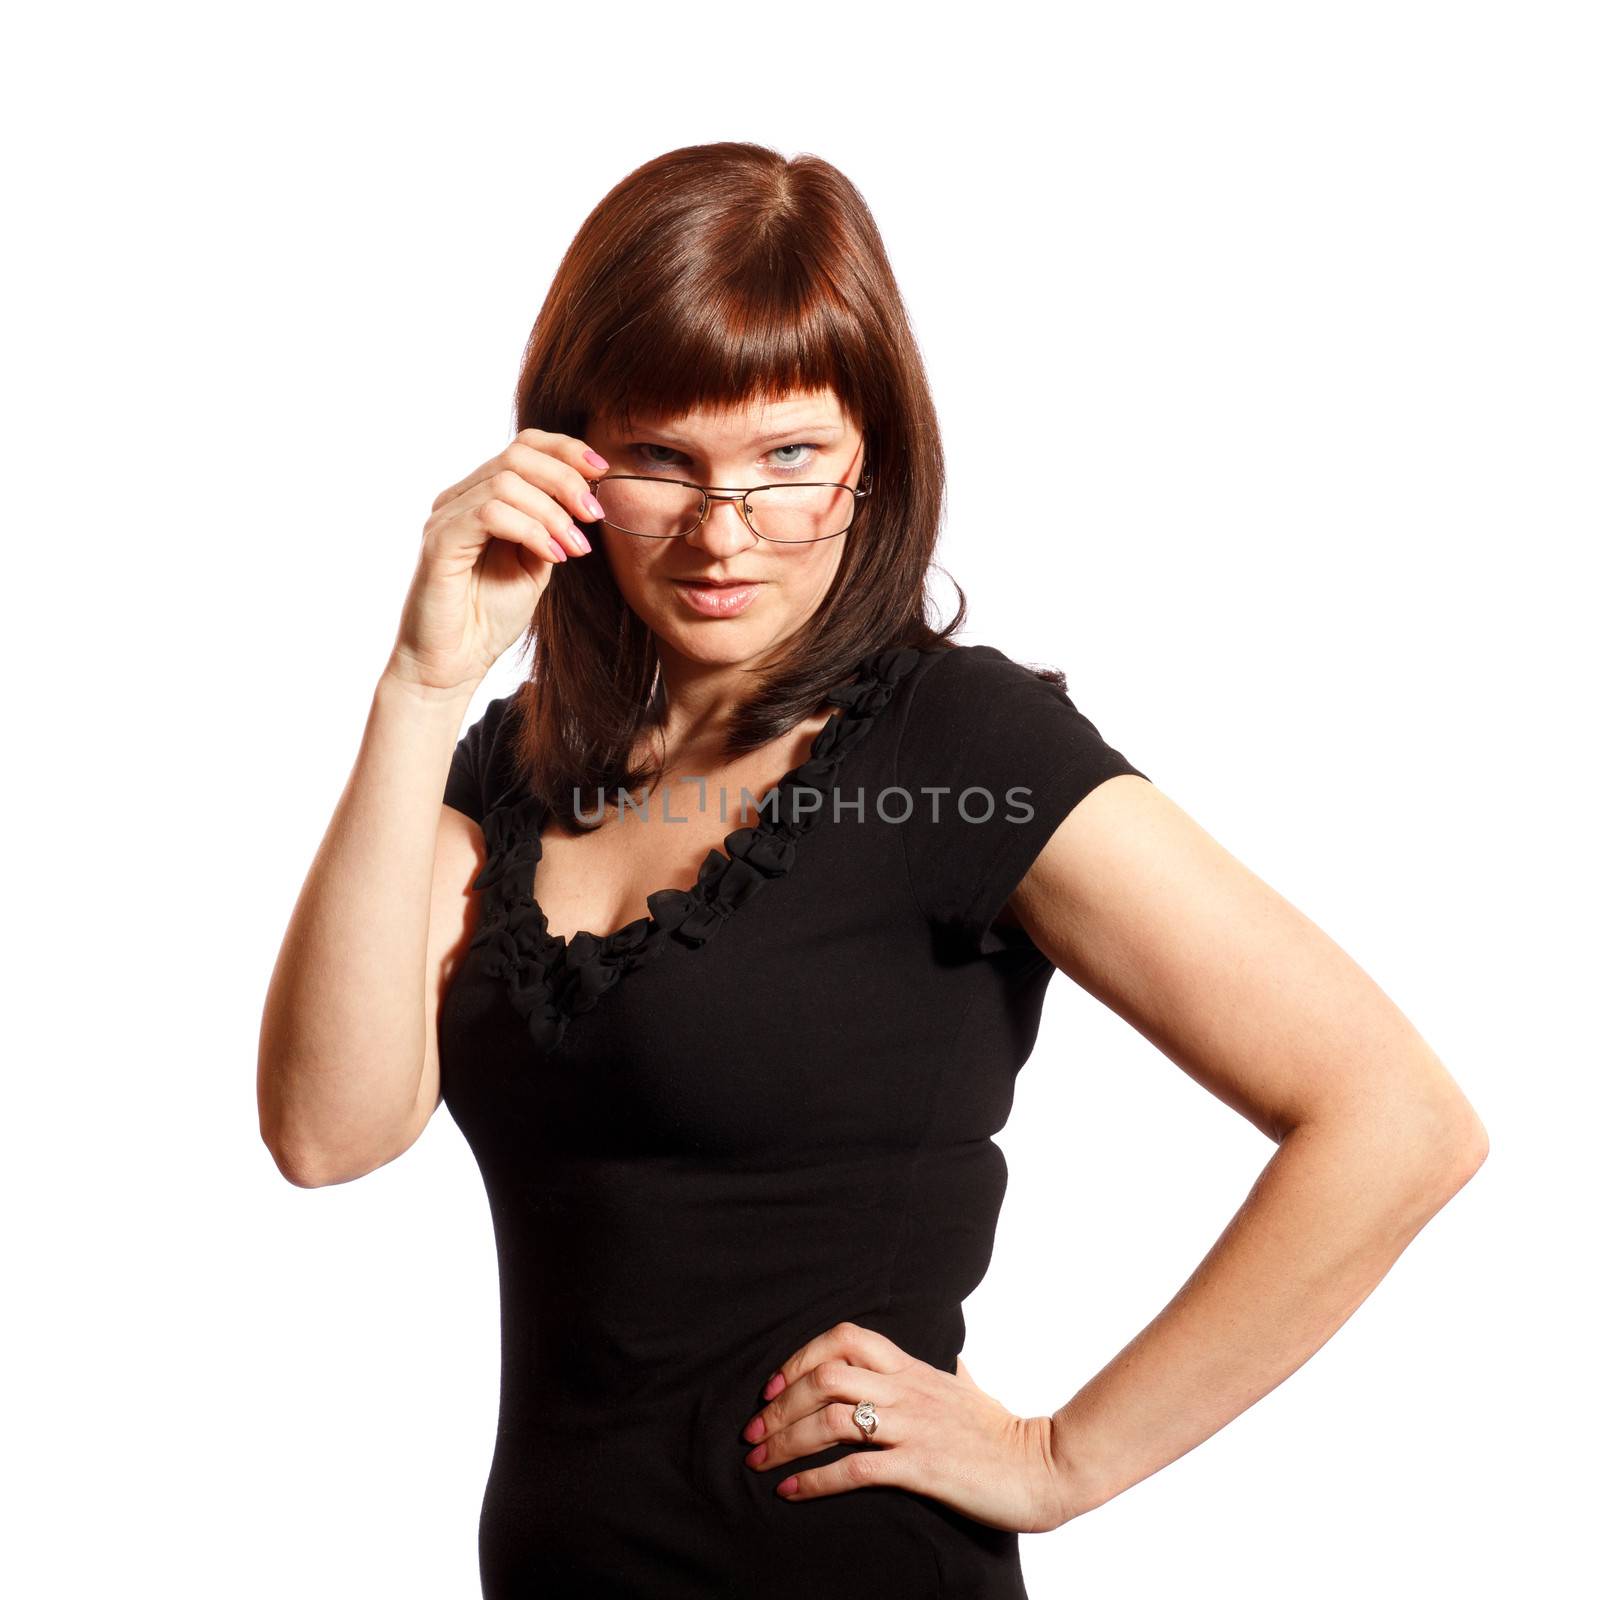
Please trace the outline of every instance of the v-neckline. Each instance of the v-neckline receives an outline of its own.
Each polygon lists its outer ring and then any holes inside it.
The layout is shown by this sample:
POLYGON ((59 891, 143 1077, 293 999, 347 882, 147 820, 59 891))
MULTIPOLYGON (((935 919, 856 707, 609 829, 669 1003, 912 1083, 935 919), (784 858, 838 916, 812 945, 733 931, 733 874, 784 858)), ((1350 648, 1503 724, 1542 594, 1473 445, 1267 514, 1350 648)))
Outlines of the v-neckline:
MULTIPOLYGON (((538 868, 544 857, 544 836, 549 819, 549 807, 539 806, 534 809, 530 824, 533 840, 528 902, 538 913, 544 924, 546 937, 564 953, 577 946, 579 941, 591 941, 600 948, 619 938, 637 922, 650 924, 653 914, 649 911, 604 935, 581 928, 569 936, 549 930, 547 915, 538 898, 538 868)), ((822 735, 842 714, 835 710, 809 742, 807 755, 766 789, 754 809, 757 820, 767 815, 766 807, 771 795, 794 782, 801 769, 817 759, 822 735)), ((710 869, 720 875, 731 863, 736 835, 753 824, 745 824, 724 834, 722 844, 711 846, 700 864, 701 877, 710 869)), ((647 909, 658 894, 687 893, 691 891, 663 890, 645 896, 647 909)))
POLYGON ((697 949, 768 882, 791 871, 799 840, 812 830, 833 797, 836 771, 922 656, 918 649, 897 645, 865 657, 854 670, 854 679, 827 690, 824 700, 838 707, 812 740, 808 756, 765 791, 755 823, 731 830, 702 860, 695 884, 688 890, 662 889, 646 896, 646 913, 603 936, 581 929, 570 938, 551 932, 534 888, 547 808, 535 795, 513 796, 482 819, 488 860, 472 886, 484 894, 471 950, 486 948, 485 972, 506 979, 511 1000, 535 1042, 550 1050, 560 1045, 572 1017, 590 1009, 626 972, 659 954, 669 937, 697 949), (819 792, 824 804, 799 807, 798 797, 819 792))

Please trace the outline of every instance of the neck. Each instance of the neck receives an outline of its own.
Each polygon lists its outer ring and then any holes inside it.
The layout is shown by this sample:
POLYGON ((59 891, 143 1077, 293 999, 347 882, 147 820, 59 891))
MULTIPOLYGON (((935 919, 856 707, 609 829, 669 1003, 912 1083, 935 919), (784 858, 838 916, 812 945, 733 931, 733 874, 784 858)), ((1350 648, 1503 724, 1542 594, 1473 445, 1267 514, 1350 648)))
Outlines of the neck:
POLYGON ((721 750, 735 708, 749 696, 768 653, 732 662, 706 662, 695 660, 658 644, 660 676, 656 697, 662 709, 656 726, 670 752, 687 754, 696 749, 721 750))

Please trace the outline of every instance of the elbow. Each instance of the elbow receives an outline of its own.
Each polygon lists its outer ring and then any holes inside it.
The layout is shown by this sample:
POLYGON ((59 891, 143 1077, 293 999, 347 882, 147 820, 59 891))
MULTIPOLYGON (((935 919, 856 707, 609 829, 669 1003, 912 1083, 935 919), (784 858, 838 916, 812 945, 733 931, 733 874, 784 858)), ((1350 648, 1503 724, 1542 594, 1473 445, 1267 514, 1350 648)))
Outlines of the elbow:
POLYGON ((332 1180, 326 1171, 304 1153, 289 1148, 273 1139, 263 1132, 263 1141, 280 1173, 286 1181, 296 1187, 310 1189, 324 1186, 332 1180))
POLYGON ((283 1178, 297 1188, 318 1188, 325 1181, 310 1154, 287 1135, 286 1120, 274 1097, 266 1091, 267 1077, 263 1074, 258 1095, 258 1131, 262 1142, 283 1178))
POLYGON ((1467 1125, 1455 1139, 1452 1146, 1456 1164, 1457 1177, 1456 1188, 1464 1186, 1484 1163, 1489 1152, 1489 1140, 1486 1128, 1473 1110, 1466 1107, 1467 1125))
POLYGON ((297 1188, 312 1189, 338 1182, 346 1175, 333 1170, 327 1154, 319 1142, 307 1137, 303 1120, 294 1116, 286 1099, 278 1088, 282 1075, 269 1071, 264 1056, 258 1070, 258 1130, 261 1140, 283 1178, 297 1188))
POLYGON ((303 1140, 291 1137, 283 1118, 270 1114, 263 1104, 259 1124, 260 1138, 283 1178, 295 1187, 308 1189, 325 1186, 340 1179, 330 1169, 325 1156, 303 1140))
POLYGON ((347 1183, 363 1177, 394 1160, 413 1144, 420 1129, 415 1129, 376 1148, 355 1151, 312 1148, 263 1133, 263 1141, 284 1179, 297 1188, 311 1189, 347 1183))
POLYGON ((311 1189, 351 1182, 396 1159, 415 1143, 429 1117, 417 1113, 413 1097, 400 1112, 385 1119, 369 1108, 360 1117, 340 1119, 336 1108, 314 1115, 280 1088, 288 1074, 270 1070, 263 1059, 258 1082, 258 1133, 283 1178, 296 1188, 311 1189))
POLYGON ((1426 1167, 1428 1186, 1442 1204, 1462 1189, 1482 1166, 1489 1152, 1489 1138, 1484 1124, 1464 1097, 1454 1097, 1438 1111, 1430 1126, 1429 1157, 1426 1167))

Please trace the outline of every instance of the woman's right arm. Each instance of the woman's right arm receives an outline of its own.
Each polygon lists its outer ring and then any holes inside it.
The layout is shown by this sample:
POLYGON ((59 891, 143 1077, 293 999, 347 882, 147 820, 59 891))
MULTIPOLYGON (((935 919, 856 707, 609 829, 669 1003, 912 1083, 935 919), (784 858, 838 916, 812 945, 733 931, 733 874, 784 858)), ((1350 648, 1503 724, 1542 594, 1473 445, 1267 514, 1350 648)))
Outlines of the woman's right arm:
POLYGON ((589 550, 573 519, 596 521, 586 480, 605 467, 578 439, 529 429, 434 502, 393 653, 378 681, 356 761, 294 907, 267 992, 261 1027, 257 1087, 261 1136, 286 1179, 306 1187, 356 1179, 402 1154, 417 1139, 438 1103, 437 1011, 472 922, 471 885, 481 865, 484 844, 477 823, 440 801, 465 712, 493 662, 526 628, 555 563, 589 550))

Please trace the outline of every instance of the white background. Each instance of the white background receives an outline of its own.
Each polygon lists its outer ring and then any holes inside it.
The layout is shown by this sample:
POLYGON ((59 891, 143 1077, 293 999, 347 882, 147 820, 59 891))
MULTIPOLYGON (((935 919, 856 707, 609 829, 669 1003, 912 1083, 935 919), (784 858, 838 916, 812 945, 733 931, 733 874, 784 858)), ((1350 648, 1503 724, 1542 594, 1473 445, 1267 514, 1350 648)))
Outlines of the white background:
MULTIPOLYGON (((25 1596, 476 1595, 476 1522, 495 1429, 498 1347, 494 1242, 477 1168, 446 1112, 404 1158, 354 1184, 303 1192, 283 1181, 256 1133, 255 1051, 262 999, 289 912, 352 763, 434 494, 507 442, 517 358, 561 252, 594 203, 637 164, 679 145, 739 137, 832 160, 861 188, 886 238, 931 374, 951 470, 942 561, 970 595, 968 640, 1062 666, 1081 709, 1171 797, 1356 956, 1442 1055, 1490 1129, 1490 1160, 1319 1355, 1214 1439, 1098 1510, 1022 1547, 1034 1596, 1571 1594, 1592 1583, 1594 995, 1594 578, 1597 412, 1596 44, 1587 5, 1337 4, 751 8, 747 6, 41 8, 8 24, 0 105, 7 145, 4 398, 11 944, 4 1135, 7 1592, 25 1596)), ((1062 976, 1002 1141, 1013 1173, 990 1276, 967 1305, 973 1374, 1019 1415, 1056 1410, 1166 1303, 1239 1205, 1272 1147, 1062 976)), ((511 687, 508 657, 473 707, 511 687)))

